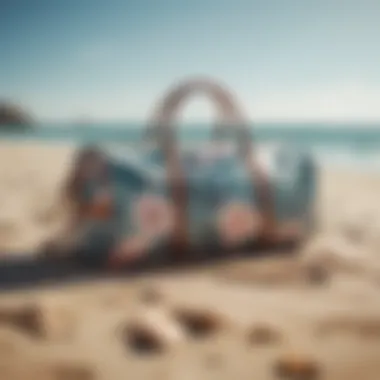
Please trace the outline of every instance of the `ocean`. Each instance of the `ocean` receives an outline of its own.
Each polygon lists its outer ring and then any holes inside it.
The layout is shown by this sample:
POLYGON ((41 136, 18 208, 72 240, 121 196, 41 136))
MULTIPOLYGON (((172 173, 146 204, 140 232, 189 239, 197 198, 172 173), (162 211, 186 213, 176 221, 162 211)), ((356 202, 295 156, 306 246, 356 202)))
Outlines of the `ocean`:
MULTIPOLYGON (((338 124, 316 123, 258 123, 250 126, 253 143, 261 145, 272 144, 280 144, 287 145, 292 149, 297 149, 310 152, 320 164, 326 166, 338 166, 342 169, 373 171, 380 173, 380 124, 338 124)), ((135 123, 127 123, 67 124, 45 124, 36 126, 17 132, 13 128, 1 127, 0 132, 0 139, 5 141, 20 140, 33 140, 47 142, 55 142, 82 144, 115 143, 135 146, 144 141, 147 135, 147 127, 142 123, 135 123)), ((178 136, 181 143, 190 144, 199 143, 211 138, 212 127, 199 123, 197 124, 187 124, 178 128, 178 136)), ((225 137, 233 139, 234 133, 232 128, 225 137)))

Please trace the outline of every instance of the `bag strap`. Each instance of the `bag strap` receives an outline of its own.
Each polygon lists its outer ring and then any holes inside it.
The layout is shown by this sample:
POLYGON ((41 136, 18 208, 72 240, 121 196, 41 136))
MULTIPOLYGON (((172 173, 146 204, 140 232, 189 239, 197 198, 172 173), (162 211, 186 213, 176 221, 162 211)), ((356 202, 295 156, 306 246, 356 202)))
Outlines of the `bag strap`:
POLYGON ((174 125, 181 108, 189 97, 197 93, 207 94, 215 104, 224 125, 236 128, 237 136, 238 152, 245 164, 253 184, 257 191, 258 202, 263 216, 263 229, 260 235, 263 239, 270 240, 274 230, 275 218, 273 207, 273 197, 268 178, 262 170, 257 161, 256 153, 253 148, 253 144, 247 123, 240 109, 234 96, 223 86, 210 80, 199 78, 201 79, 189 80, 178 84, 170 89, 163 97, 159 103, 151 122, 154 131, 157 131, 156 137, 166 158, 167 168, 167 175, 169 183, 169 190, 175 205, 175 230, 173 236, 173 243, 176 250, 183 252, 188 245, 188 215, 187 211, 188 191, 184 174, 180 162, 180 157, 174 125))

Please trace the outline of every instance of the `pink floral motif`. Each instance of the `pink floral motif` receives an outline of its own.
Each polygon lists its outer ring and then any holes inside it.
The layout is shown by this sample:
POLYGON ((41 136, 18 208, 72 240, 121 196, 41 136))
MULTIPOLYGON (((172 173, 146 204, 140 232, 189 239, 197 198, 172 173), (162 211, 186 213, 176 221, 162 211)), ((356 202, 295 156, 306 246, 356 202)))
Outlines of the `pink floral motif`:
POLYGON ((146 236, 153 237, 159 237, 165 235, 170 234, 174 226, 174 211, 172 206, 165 198, 153 195, 147 195, 140 198, 135 205, 135 220, 136 220, 139 232, 146 236))
POLYGON ((238 202, 235 202, 228 204, 222 208, 219 214, 217 223, 221 241, 222 240, 225 245, 233 245, 244 241, 245 239, 254 237, 259 231, 261 224, 261 218, 259 214, 254 211, 251 205, 238 202))
POLYGON ((112 269, 116 269, 134 261, 143 256, 148 252, 150 242, 148 237, 144 236, 136 235, 137 236, 132 236, 125 239, 117 246, 110 256, 109 267, 112 269))

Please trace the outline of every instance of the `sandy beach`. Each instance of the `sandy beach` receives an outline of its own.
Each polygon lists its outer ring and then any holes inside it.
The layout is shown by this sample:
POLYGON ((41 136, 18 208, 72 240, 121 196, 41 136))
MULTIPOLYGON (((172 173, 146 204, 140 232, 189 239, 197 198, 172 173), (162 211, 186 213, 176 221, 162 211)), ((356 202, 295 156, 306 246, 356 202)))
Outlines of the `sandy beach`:
MULTIPOLYGON (((208 379, 275 379, 378 380, 380 368, 380 244, 380 175, 321 169, 317 201, 318 229, 295 257, 241 260, 227 264, 218 264, 181 272, 151 276, 143 275, 138 278, 6 293, 0 294, 0 380, 37 379, 56 380, 157 379, 163 380, 208 379), (133 334, 141 325, 149 326, 150 336, 157 336, 142 353, 141 343, 133 334), (327 278, 311 281, 310 268, 322 268, 327 278)), ((70 146, 2 142, 0 146, 0 251, 29 252, 61 227, 65 219, 65 209, 59 197, 59 189, 70 165, 74 148, 70 146)))

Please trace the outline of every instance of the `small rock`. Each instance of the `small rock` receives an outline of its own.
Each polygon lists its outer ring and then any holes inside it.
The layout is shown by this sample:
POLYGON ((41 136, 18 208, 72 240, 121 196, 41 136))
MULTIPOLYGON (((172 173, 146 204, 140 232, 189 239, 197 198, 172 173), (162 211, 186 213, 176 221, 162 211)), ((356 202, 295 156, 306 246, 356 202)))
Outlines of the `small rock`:
POLYGON ((281 342, 281 337, 280 333, 273 328, 269 326, 261 325, 250 328, 247 334, 247 340, 249 344, 254 345, 266 345, 281 342))
POLYGON ((184 329, 188 335, 192 337, 199 338, 207 337, 213 335, 221 330, 226 326, 226 322, 225 318, 218 313, 210 310, 197 309, 185 308, 179 308, 173 311, 173 315, 174 317, 184 329))
POLYGON ((301 355, 295 354, 289 354, 279 358, 275 363, 274 368, 275 375, 280 379, 297 380, 315 380, 319 378, 320 374, 320 369, 318 364, 312 359, 301 355))
POLYGON ((57 305, 53 305, 35 303, 25 304, 0 307, 0 324, 15 327, 32 337, 53 340, 68 338, 73 333, 75 325, 74 316, 66 309, 57 305))

